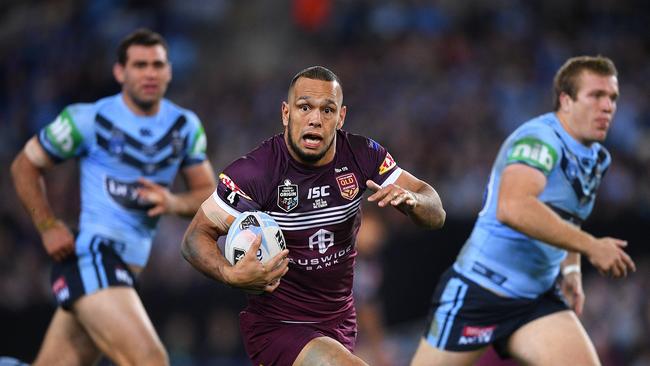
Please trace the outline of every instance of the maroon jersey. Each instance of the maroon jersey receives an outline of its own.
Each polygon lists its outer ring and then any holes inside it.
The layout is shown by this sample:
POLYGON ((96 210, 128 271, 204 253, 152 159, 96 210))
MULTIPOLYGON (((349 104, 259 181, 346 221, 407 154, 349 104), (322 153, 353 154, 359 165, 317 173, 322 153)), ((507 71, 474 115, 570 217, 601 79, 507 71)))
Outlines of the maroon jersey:
POLYGON ((373 140, 339 130, 336 139, 336 151, 333 161, 326 165, 317 167, 302 164, 291 158, 282 133, 263 142, 259 147, 230 164, 220 175, 217 190, 212 196, 221 207, 233 216, 248 210, 264 211, 273 217, 281 227, 289 250, 289 269, 275 292, 249 296, 249 310, 272 319, 291 322, 317 322, 335 319, 353 306, 352 290, 356 235, 359 229, 361 216, 360 205, 368 178, 380 185, 386 185, 395 181, 401 172, 392 157, 383 147, 373 140))

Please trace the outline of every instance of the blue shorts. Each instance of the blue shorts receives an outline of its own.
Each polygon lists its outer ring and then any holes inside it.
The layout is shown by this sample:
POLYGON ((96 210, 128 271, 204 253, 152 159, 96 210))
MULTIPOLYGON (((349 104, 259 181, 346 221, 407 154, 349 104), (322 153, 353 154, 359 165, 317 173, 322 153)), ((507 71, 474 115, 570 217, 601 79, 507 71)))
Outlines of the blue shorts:
POLYGON ((115 241, 99 235, 95 235, 87 239, 90 240, 89 251, 78 255, 72 255, 60 262, 55 262, 52 268, 51 277, 51 286, 57 302, 62 308, 69 311, 76 300, 82 297, 111 286, 135 286, 135 277, 129 268, 115 251, 115 241))
POLYGON ((337 319, 320 323, 286 323, 281 321, 269 319, 255 313, 245 310, 240 313, 240 327, 246 351, 254 365, 292 365, 302 350, 312 339, 325 336, 338 341, 349 351, 353 353, 357 333, 355 309, 350 310, 337 319))
POLYGON ((561 294, 557 284, 544 293, 533 299, 509 298, 500 296, 484 288, 456 272, 453 268, 449 268, 442 276, 433 295, 431 312, 428 319, 424 337, 431 346, 448 351, 469 351, 479 349, 491 344, 502 358, 507 358, 507 342, 510 336, 520 327, 538 318, 557 312, 569 309, 561 294))

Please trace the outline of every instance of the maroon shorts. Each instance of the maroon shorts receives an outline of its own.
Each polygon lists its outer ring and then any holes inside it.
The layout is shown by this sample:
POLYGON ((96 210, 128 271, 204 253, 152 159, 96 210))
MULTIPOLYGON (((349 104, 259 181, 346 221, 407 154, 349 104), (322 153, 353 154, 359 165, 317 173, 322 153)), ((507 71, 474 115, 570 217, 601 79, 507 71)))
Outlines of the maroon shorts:
POLYGON ((314 338, 326 336, 338 341, 347 349, 353 352, 357 333, 356 314, 353 307, 351 310, 338 319, 321 323, 296 324, 273 320, 245 310, 240 313, 240 327, 246 351, 249 357, 255 366, 261 365, 266 366, 291 366, 306 344, 314 338))

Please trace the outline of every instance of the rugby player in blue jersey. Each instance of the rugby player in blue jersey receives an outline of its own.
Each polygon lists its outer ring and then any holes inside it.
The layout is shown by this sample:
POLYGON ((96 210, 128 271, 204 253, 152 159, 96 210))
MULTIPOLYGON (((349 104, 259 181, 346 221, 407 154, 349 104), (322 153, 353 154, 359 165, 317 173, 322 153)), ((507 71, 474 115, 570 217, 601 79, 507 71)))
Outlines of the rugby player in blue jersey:
POLYGON ((165 40, 158 34, 146 29, 140 29, 127 36, 118 47, 118 58, 113 69, 114 76, 122 86, 122 93, 101 99, 94 103, 68 105, 54 121, 29 140, 12 164, 11 170, 16 190, 39 232, 46 251, 55 261, 52 271, 52 288, 59 305, 47 331, 34 365, 87 365, 95 363, 102 353, 119 365, 168 365, 168 356, 133 286, 139 273, 147 262, 159 217, 163 214, 192 215, 215 188, 214 174, 205 154, 206 142, 202 125, 195 114, 163 98, 172 75, 165 40), (46 197, 43 172, 57 163, 70 158, 78 158, 81 174, 81 212, 78 236, 74 236, 69 228, 55 216, 46 197), (180 169, 187 184, 188 191, 180 194, 170 192, 169 188, 180 169))
POLYGON ((581 283, 580 256, 585 256, 600 273, 618 278, 636 269, 633 261, 624 251, 626 241, 610 237, 596 238, 579 227, 593 209, 597 189, 611 161, 609 153, 600 143, 605 139, 614 115, 619 92, 616 67, 609 58, 584 56, 569 59, 558 71, 554 79, 555 111, 532 119, 515 130, 504 142, 496 158, 487 187, 484 207, 479 214, 474 228, 452 267, 442 277, 434 293, 431 314, 422 340, 411 365, 472 365, 491 344, 502 357, 511 357, 524 365, 596 365, 600 363, 594 347, 576 315, 580 315, 585 299, 581 283), (560 294, 560 286, 566 297, 560 294))

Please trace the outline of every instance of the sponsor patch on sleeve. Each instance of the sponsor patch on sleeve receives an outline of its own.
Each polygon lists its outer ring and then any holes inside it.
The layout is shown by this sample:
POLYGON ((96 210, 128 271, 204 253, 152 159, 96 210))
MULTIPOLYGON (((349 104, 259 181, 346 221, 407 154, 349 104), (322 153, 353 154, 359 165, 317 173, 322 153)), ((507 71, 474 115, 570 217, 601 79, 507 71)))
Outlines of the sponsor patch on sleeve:
POLYGON ((387 152, 384 160, 380 166, 379 169, 379 174, 382 175, 391 170, 396 166, 396 162, 395 161, 392 157, 390 153, 387 152))
POLYGON ((207 141, 204 130, 201 125, 197 130, 194 135, 193 144, 190 153, 193 156, 203 154, 205 154, 207 146, 207 141))
POLYGON ((66 108, 51 124, 46 127, 46 137, 62 158, 69 158, 74 156, 78 148, 82 142, 82 136, 66 108))
MULTIPOLYGON (((252 200, 253 199, 249 196, 236 185, 233 180, 224 173, 220 173, 219 178, 220 182, 225 186, 231 195, 238 195, 248 200, 252 200)), ((234 196, 231 198, 226 198, 233 204, 234 196)))
POLYGON ((507 159, 507 164, 521 162, 538 169, 546 175, 549 174, 555 165, 558 159, 558 154, 552 146, 534 137, 525 137, 515 142, 509 152, 507 159))

